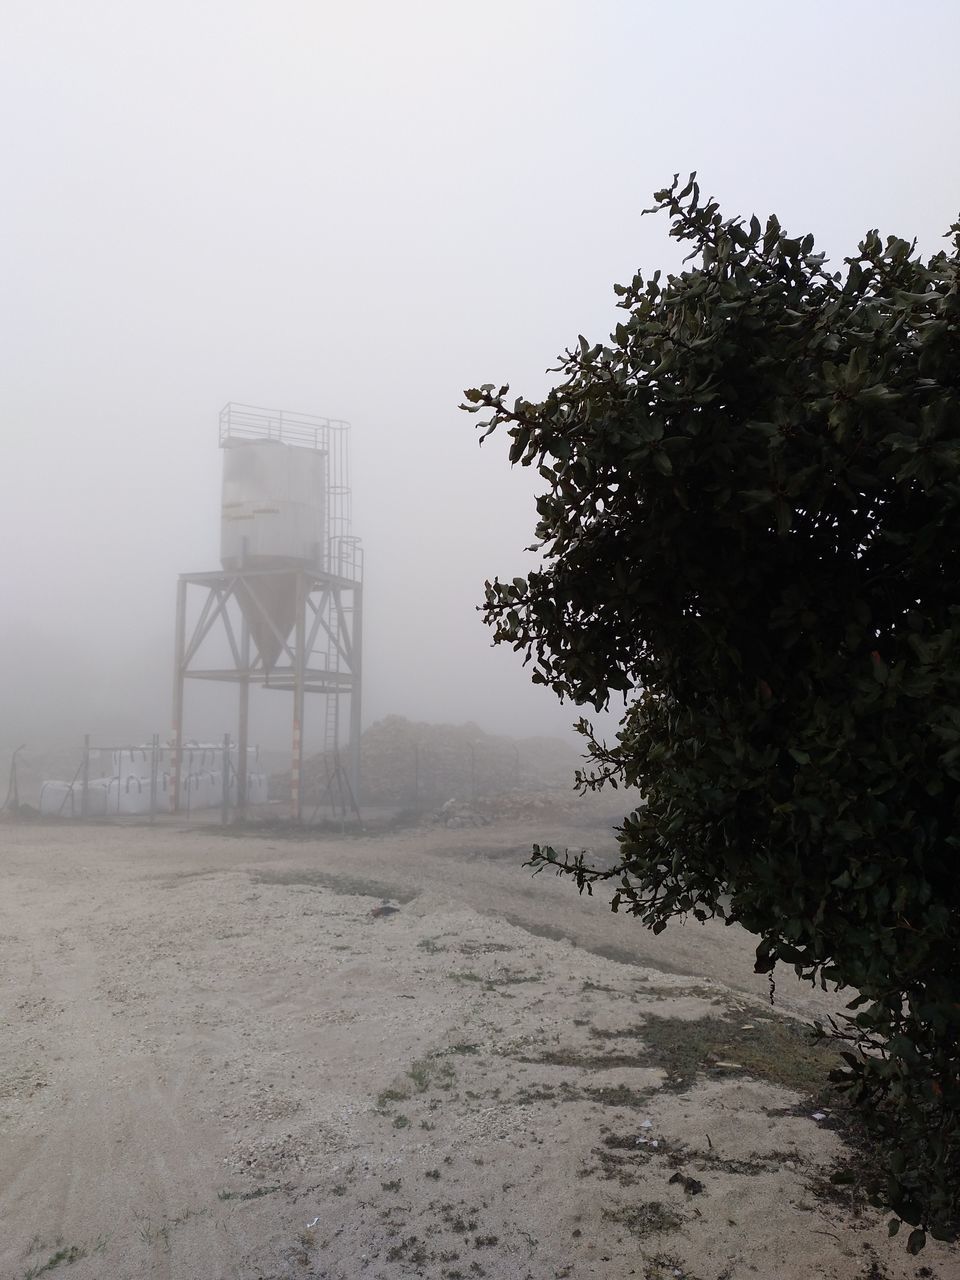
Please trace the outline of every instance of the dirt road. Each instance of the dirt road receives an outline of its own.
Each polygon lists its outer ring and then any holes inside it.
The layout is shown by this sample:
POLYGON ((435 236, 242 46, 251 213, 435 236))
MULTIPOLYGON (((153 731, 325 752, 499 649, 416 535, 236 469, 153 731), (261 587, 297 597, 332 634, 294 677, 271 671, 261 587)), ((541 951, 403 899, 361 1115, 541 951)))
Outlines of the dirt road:
MULTIPOLYGON (((827 1117, 815 1121, 805 1100, 827 1067, 789 1023, 770 1013, 765 980, 752 976, 750 940, 733 930, 686 925, 655 938, 564 883, 520 868, 532 839, 599 846, 609 837, 547 824, 304 841, 165 828, 25 826, 0 828, 0 971, 3 975, 0 1053, 0 1278, 133 1278, 430 1278, 599 1276, 731 1280, 735 1277, 899 1277, 960 1275, 956 1255, 939 1245, 910 1260, 870 1215, 818 1197, 815 1186, 841 1147, 827 1117)), ((795 1014, 821 1010, 823 997, 780 979, 777 1004, 795 1014)))

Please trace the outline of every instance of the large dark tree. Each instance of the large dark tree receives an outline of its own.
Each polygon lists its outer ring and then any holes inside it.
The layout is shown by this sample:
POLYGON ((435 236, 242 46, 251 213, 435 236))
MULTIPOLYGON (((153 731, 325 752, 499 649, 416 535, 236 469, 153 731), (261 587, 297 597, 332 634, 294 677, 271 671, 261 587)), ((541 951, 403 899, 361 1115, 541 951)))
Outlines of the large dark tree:
POLYGON ((487 583, 485 615, 497 642, 511 644, 532 663, 532 679, 575 703, 603 709, 613 693, 627 699, 616 741, 606 746, 581 722, 590 762, 580 784, 639 786, 644 802, 622 821, 619 866, 603 870, 538 847, 534 857, 574 876, 581 888, 608 880, 614 901, 657 932, 674 916, 721 917, 758 935, 757 970, 787 963, 805 978, 854 990, 844 1084, 889 1127, 891 1156, 884 1199, 914 1229, 910 1248, 956 1225, 960 1196, 960 224, 952 228, 952 248, 923 263, 910 243, 870 232, 841 272, 831 271, 809 237, 790 238, 775 219, 725 220, 692 179, 656 194, 676 239, 690 243, 689 269, 616 287, 623 317, 606 345, 581 340, 562 357, 558 385, 538 404, 489 385, 466 392, 467 408, 510 434, 510 461, 537 468, 545 484, 536 532, 542 567, 523 578, 487 583))

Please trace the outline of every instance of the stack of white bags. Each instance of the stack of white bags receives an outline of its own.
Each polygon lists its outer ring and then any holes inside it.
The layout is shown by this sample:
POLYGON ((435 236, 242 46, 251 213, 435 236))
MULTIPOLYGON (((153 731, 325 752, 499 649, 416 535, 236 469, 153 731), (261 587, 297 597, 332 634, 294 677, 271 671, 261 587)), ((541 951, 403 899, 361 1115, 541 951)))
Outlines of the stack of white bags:
MULTIPOLYGON (((86 811, 89 817, 146 814, 151 811, 151 790, 153 771, 152 746, 115 749, 110 756, 110 775, 88 779, 86 811)), ((223 802, 223 748, 210 744, 188 743, 181 749, 180 770, 180 809, 188 811, 220 807, 223 802)), ((72 782, 46 781, 41 786, 40 813, 47 816, 81 817, 83 805, 83 782, 76 780, 72 782)), ((174 801, 173 770, 173 750, 163 746, 157 759, 154 803, 157 812, 172 812, 174 801)), ((260 768, 257 749, 249 749, 247 768, 247 803, 254 806, 268 800, 268 778, 260 768)), ((232 747, 229 754, 229 803, 234 807, 238 797, 238 748, 232 747)))

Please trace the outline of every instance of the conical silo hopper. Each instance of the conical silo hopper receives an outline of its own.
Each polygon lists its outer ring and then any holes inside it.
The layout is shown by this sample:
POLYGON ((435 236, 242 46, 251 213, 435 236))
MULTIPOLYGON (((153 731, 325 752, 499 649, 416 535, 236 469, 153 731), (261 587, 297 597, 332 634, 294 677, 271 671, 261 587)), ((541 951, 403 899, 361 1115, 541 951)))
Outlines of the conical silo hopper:
POLYGON ((274 667, 285 643, 289 637, 296 619, 297 607, 297 582, 295 573, 272 572, 268 575, 258 575, 246 578, 236 586, 236 595, 250 630, 251 639, 267 671, 274 667))
POLYGON ((223 438, 223 488, 221 538, 221 562, 225 570, 247 570, 235 591, 249 627, 251 636, 266 670, 273 668, 294 625, 297 611, 297 571, 306 568, 321 569, 326 556, 326 511, 327 455, 324 449, 272 439, 231 436, 223 438))

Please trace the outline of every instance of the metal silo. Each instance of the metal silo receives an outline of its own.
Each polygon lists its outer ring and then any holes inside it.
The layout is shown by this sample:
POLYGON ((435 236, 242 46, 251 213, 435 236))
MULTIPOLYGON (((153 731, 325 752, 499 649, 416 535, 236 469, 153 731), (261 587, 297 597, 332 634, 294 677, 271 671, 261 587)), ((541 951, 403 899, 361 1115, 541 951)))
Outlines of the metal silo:
MULTIPOLYGON (((359 542, 351 533, 347 451, 348 423, 301 414, 230 403, 220 412, 219 440, 223 453, 220 571, 181 575, 178 597, 174 705, 175 742, 180 743, 185 678, 231 681, 241 684, 239 755, 245 761, 249 684, 293 693, 293 811, 298 820, 301 812, 301 738, 305 692, 324 694, 326 752, 339 759, 341 698, 350 698, 350 772, 355 802, 359 778, 362 558, 359 542), (215 629, 227 643, 232 665, 205 665, 201 659, 204 644, 215 629), (187 596, 191 587, 205 588, 207 597, 191 625, 187 596)), ((246 792, 242 776, 238 782, 242 808, 246 792)))
POLYGON ((223 442, 223 477, 221 523, 221 563, 226 570, 248 565, 280 567, 294 563, 322 567, 326 540, 327 455, 324 449, 288 443, 280 439, 247 439, 228 436, 223 442))

